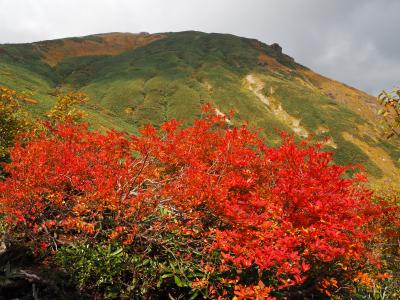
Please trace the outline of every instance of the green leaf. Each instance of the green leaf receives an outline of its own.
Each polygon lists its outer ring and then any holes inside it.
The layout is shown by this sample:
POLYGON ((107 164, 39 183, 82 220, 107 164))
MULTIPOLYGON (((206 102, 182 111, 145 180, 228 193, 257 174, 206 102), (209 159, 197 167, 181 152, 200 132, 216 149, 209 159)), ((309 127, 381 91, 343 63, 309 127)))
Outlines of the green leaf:
POLYGON ((169 214, 169 211, 163 207, 160 207, 160 210, 161 216, 165 216, 169 214))
POLYGON ((123 250, 122 248, 119 249, 110 254, 110 256, 115 256, 121 253, 123 250))
POLYGON ((199 293, 198 291, 194 292, 193 295, 188 299, 191 300, 196 299, 199 293))
POLYGON ((179 287, 182 287, 187 286, 185 284, 179 277, 175 276, 174 277, 175 284, 179 287))
POLYGON ((169 277, 173 277, 175 275, 172 273, 168 273, 170 274, 165 274, 161 276, 162 279, 169 278, 169 277))

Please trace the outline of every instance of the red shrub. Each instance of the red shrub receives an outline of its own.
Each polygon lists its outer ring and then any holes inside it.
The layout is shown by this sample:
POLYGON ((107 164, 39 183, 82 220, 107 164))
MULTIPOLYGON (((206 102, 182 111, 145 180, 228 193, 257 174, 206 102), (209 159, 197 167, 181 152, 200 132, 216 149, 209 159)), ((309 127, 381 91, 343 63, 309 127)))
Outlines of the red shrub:
MULTIPOLYGON (((278 282, 273 288, 280 288, 303 283, 310 274, 318 279, 319 265, 337 263, 350 272, 354 262, 365 262, 369 254, 363 244, 374 233, 369 225, 380 213, 379 207, 371 203, 371 192, 361 186, 362 176, 347 178, 344 174, 348 168, 333 164, 331 154, 319 150, 318 146, 296 145, 292 137, 285 137, 281 147, 271 149, 254 133, 245 126, 238 128, 227 128, 224 118, 216 116, 206 107, 207 118, 198 120, 190 127, 181 129, 175 119, 165 123, 160 131, 148 126, 143 129, 140 136, 129 137, 112 131, 106 135, 90 131, 84 126, 65 124, 38 138, 33 138, 25 145, 17 144, 11 151, 12 163, 4 167, 10 176, 0 184, 1 207, 15 231, 35 241, 56 248, 61 240, 95 242, 99 240, 119 240, 125 244, 132 243, 146 233, 137 229, 138 225, 161 209, 168 211, 160 222, 151 223, 161 230, 178 230, 183 234, 204 240, 200 250, 207 252, 220 251, 222 259, 219 270, 244 269, 257 265, 260 283, 263 270, 272 273, 278 282)), ((235 294, 241 295, 250 288, 237 289, 243 284, 236 280, 235 294)), ((264 295, 270 289, 261 284, 264 295)))

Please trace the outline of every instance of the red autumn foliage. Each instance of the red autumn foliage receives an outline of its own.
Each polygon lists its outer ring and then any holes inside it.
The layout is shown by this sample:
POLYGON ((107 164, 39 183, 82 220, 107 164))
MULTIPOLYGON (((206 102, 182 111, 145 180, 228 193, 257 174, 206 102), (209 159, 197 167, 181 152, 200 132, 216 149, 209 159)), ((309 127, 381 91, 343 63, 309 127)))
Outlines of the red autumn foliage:
MULTIPOLYGON (((161 221, 151 224, 161 230, 177 230, 185 235, 204 240, 201 250, 205 253, 216 251, 221 253, 221 270, 244 269, 257 265, 258 269, 270 272, 280 284, 270 287, 262 285, 263 297, 272 289, 280 289, 303 283, 321 264, 338 263, 350 272, 354 262, 364 263, 370 255, 364 243, 374 235, 372 221, 382 214, 381 208, 371 202, 371 192, 362 186, 363 176, 344 176, 349 167, 334 165, 331 153, 320 151, 318 145, 296 144, 293 137, 285 136, 280 147, 268 147, 262 139, 248 127, 228 128, 224 118, 214 114, 208 105, 204 110, 207 116, 182 129, 178 120, 166 122, 159 131, 150 125, 142 129, 141 135, 128 137, 122 133, 110 132, 105 135, 89 131, 85 125, 62 124, 39 137, 32 136, 26 144, 17 143, 10 153, 12 162, 4 167, 9 177, 0 184, 0 197, 1 209, 14 231, 24 238, 54 250, 64 241, 120 241, 127 246, 146 234, 137 226, 162 208, 174 214, 165 213, 161 221)), ((256 291, 259 286, 247 287, 238 282, 235 292, 236 296, 256 291)))

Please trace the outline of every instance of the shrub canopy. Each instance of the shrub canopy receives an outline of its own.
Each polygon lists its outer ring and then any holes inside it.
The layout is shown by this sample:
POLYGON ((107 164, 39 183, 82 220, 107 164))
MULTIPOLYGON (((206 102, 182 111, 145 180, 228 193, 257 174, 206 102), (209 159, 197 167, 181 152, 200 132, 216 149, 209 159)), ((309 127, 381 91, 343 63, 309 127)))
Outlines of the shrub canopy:
POLYGON ((374 235, 373 219, 382 215, 382 209, 371 201, 371 192, 361 184, 366 179, 360 174, 349 176, 344 173, 351 167, 334 165, 332 155, 305 141, 297 146, 293 137, 282 134, 283 142, 278 148, 268 147, 255 131, 245 126, 231 128, 224 117, 216 116, 210 106, 205 106, 203 117, 184 129, 177 120, 167 121, 159 131, 151 126, 144 127, 139 136, 130 136, 112 131, 104 134, 88 130, 87 126, 66 122, 49 128, 39 136, 32 135, 27 142, 17 144, 10 151, 11 163, 4 166, 9 178, 0 183, 0 197, 1 209, 15 234, 35 244, 37 248, 50 253, 71 244, 117 244, 130 250, 129 255, 149 256, 140 245, 151 244, 165 245, 163 238, 171 232, 185 242, 179 247, 190 247, 201 256, 180 250, 175 253, 183 261, 198 260, 203 275, 190 276, 189 286, 207 292, 210 297, 265 298, 289 290, 294 286, 311 286, 326 290, 336 285, 335 280, 326 285, 325 278, 351 278, 361 265, 365 265, 371 256, 364 243, 374 235), (203 274, 218 274, 218 279, 205 278, 203 274), (250 275, 244 278, 245 270, 257 270, 250 275))

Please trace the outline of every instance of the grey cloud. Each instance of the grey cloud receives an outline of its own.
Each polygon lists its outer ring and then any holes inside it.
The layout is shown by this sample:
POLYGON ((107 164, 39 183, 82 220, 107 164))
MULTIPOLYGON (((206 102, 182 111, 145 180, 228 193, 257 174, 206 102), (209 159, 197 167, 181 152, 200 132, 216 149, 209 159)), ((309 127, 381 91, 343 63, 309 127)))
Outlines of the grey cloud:
POLYGON ((230 0, 149 0, 143 1, 125 0, 0 0, 0 43, 13 42, 25 42, 114 31, 131 32, 147 31, 156 32, 194 30, 229 33, 257 39, 267 43, 278 42, 283 46, 285 52, 293 57, 299 62, 325 75, 374 94, 385 88, 389 89, 400 82, 400 25, 398 25, 399 0, 230 0))

